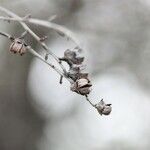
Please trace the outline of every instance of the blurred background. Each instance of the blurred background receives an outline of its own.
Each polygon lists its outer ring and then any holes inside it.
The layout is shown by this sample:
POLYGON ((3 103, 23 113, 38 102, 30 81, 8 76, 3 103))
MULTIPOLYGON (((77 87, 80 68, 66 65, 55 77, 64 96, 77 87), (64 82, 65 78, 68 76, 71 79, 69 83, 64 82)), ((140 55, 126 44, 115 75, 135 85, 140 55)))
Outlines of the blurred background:
MULTIPOLYGON (((29 53, 22 57, 12 54, 8 51, 10 43, 6 38, 0 36, 0 150, 97 150, 149 150, 150 148, 150 86, 150 4, 150 0, 53 0, 0 0, 0 5, 9 9, 21 16, 30 14, 34 17, 47 20, 53 15, 57 16, 54 22, 64 26, 73 31, 81 43, 86 59, 85 63, 93 84, 93 89, 90 96, 93 102, 98 102, 102 97, 108 103, 112 103, 113 109, 111 115, 107 116, 101 116, 85 101, 84 97, 71 92, 69 89, 69 85, 66 80, 61 86, 59 83, 59 77, 55 72, 42 62, 33 57, 29 53)), ((63 55, 64 50, 75 47, 70 40, 68 41, 53 31, 48 29, 30 25, 31 28, 41 37, 47 34, 48 38, 46 42, 52 51, 59 56, 63 55)), ((9 23, 0 21, 0 31, 4 31, 16 36, 20 35, 23 31, 22 27, 17 23, 9 23)), ((26 41, 32 45, 39 53, 43 53, 40 45, 36 43, 34 39, 27 35, 26 41)), ((3 15, 0 11, 0 15, 3 15)))

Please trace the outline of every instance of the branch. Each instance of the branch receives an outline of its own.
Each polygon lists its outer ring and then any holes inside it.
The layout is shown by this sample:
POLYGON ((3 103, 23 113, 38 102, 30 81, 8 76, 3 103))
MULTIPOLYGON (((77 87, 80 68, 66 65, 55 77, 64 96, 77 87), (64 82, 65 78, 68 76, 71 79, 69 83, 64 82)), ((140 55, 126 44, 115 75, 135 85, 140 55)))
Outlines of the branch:
POLYGON ((52 52, 44 42, 39 39, 42 39, 38 37, 25 23, 20 20, 23 19, 14 13, 8 10, 7 9, 0 6, 0 11, 1 11, 12 17, 18 21, 26 31, 28 31, 37 41, 37 42, 41 44, 41 45, 47 52, 48 53, 57 61, 64 72, 66 75, 67 73, 67 72, 63 65, 61 64, 59 58, 53 53, 52 52))
MULTIPOLYGON (((39 54, 33 49, 32 49, 30 45, 29 47, 26 43, 25 45, 28 51, 29 52, 34 56, 36 57, 48 65, 53 69, 61 76, 60 81, 61 84, 62 82, 62 77, 64 77, 71 83, 73 83, 72 79, 69 78, 57 68, 52 64, 48 62, 39 54)), ((6 33, 2 32, 0 32, 0 35, 4 36, 12 41, 15 39, 16 38, 14 38, 10 35, 6 33)), ((96 105, 91 102, 88 97, 88 95, 85 95, 86 100, 89 102, 92 107, 96 108, 96 105)))
POLYGON ((88 95, 85 95, 86 99, 90 104, 92 107, 96 108, 96 105, 92 103, 89 99, 88 95))
POLYGON ((43 57, 39 54, 33 49, 29 46, 26 47, 30 53, 42 61, 48 65, 53 69, 62 77, 65 77, 71 84, 73 82, 70 78, 66 77, 66 75, 53 65, 45 60, 44 57, 43 57))
POLYGON ((15 39, 15 38, 8 34, 3 32, 0 32, 0 35, 4 36, 12 41, 15 39))
MULTIPOLYGON (((24 44, 24 45, 28 51, 29 52, 34 56, 36 57, 45 63, 53 69, 62 77, 62 76, 67 79, 70 83, 74 82, 69 78, 62 72, 56 67, 52 64, 48 62, 43 58, 45 57, 43 57, 39 54, 33 49, 32 50, 31 46, 29 46, 26 44, 24 44)), ((15 39, 15 38, 8 34, 3 32, 0 32, 0 36, 1 35, 11 40, 12 41, 16 40, 15 39)))
POLYGON ((15 53, 20 53, 18 54, 22 55, 28 50, 31 54, 39 59, 45 63, 58 73, 60 76, 60 85, 62 82, 63 77, 65 78, 71 83, 70 90, 84 96, 91 106, 95 108, 100 114, 109 115, 111 111, 111 104, 106 104, 102 99, 99 103, 95 104, 92 103, 89 98, 88 95, 90 92, 90 88, 92 85, 89 79, 88 78, 88 73, 85 73, 81 72, 81 66, 84 59, 84 57, 77 57, 75 53, 76 52, 74 52, 70 50, 66 50, 64 53, 64 58, 68 59, 69 61, 68 62, 72 61, 71 62, 72 66, 71 65, 70 71, 71 73, 71 68, 75 76, 75 80, 66 70, 65 67, 61 64, 61 60, 52 52, 44 42, 45 38, 45 37, 41 38, 29 28, 26 24, 26 23, 30 23, 36 25, 37 25, 51 29, 52 29, 66 37, 72 40, 72 42, 76 44, 77 45, 76 47, 77 49, 81 49, 78 41, 74 36, 72 32, 67 29, 66 28, 51 22, 46 21, 32 18, 28 16, 27 16, 23 18, 20 17, 14 13, 0 6, 0 11, 1 11, 5 13, 10 17, 6 17, 0 16, 0 20, 9 21, 15 21, 20 23, 21 25, 25 30, 25 32, 18 38, 16 38, 6 33, 2 32, 0 32, 0 36, 1 35, 9 39, 12 43, 9 50, 15 53), (46 53, 45 57, 42 56, 33 49, 32 50, 31 46, 26 44, 23 39, 27 33, 27 32, 36 39, 36 40, 44 49, 48 53, 46 53), (49 54, 54 58, 61 68, 61 70, 56 67, 52 64, 47 61, 47 58, 49 54), (79 65, 79 67, 77 67, 77 71, 73 68, 73 64, 74 66, 79 65))
POLYGON ((75 36, 71 31, 64 27, 55 23, 43 20, 32 18, 31 17, 26 19, 22 18, 19 19, 15 18, 6 17, 0 16, 0 20, 9 21, 17 21, 17 22, 19 21, 27 23, 31 23, 32 24, 41 26, 46 27, 46 28, 55 30, 56 32, 64 34, 67 38, 71 39, 74 44, 78 47, 81 48, 80 43, 76 37, 75 39, 75 36))

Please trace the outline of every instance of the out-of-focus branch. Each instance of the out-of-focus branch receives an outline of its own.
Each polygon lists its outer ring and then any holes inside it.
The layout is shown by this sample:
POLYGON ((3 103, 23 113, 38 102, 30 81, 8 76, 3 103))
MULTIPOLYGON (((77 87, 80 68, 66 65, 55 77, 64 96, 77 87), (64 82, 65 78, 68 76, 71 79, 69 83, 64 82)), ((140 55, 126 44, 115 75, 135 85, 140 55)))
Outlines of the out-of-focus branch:
POLYGON ((71 31, 64 27, 55 23, 48 21, 37 19, 29 17, 31 18, 23 18, 17 19, 19 18, 13 18, 0 16, 0 20, 11 21, 17 21, 17 22, 19 21, 33 24, 45 27, 51 29, 52 29, 61 34, 62 34, 68 38, 72 40, 72 41, 77 47, 81 48, 80 43, 73 33, 71 31))

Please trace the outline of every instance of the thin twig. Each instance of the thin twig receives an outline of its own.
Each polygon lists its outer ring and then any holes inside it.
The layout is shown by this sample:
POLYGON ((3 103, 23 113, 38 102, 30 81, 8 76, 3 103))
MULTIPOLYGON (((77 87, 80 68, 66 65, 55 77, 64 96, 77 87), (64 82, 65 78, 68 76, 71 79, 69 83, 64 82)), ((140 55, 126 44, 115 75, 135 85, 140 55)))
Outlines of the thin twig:
MULTIPOLYGON (((29 52, 36 57, 48 65, 58 73, 61 77, 65 77, 71 84, 72 82, 72 80, 70 78, 66 77, 67 76, 56 67, 52 64, 48 62, 43 58, 45 57, 43 57, 39 54, 33 49, 32 49, 30 45, 29 47, 26 43, 25 45, 26 47, 29 52)), ((11 40, 12 42, 15 38, 8 34, 3 32, 0 32, 0 36, 1 35, 11 40)))
MULTIPOLYGON (((36 39, 38 43, 40 43, 43 48, 48 52, 49 52, 50 55, 58 62, 60 66, 63 70, 66 75, 67 73, 67 72, 65 68, 60 62, 59 58, 53 53, 52 52, 44 42, 40 40, 40 38, 28 27, 25 23, 21 21, 22 18, 17 15, 9 10, 0 6, 0 11, 1 11, 12 17, 18 21, 26 31, 27 31, 36 39)), ((28 19, 23 19, 26 20, 28 19)))
POLYGON ((12 41, 15 39, 15 38, 8 34, 3 32, 0 32, 0 35, 4 36, 12 41))
POLYGON ((33 49, 29 46, 25 47, 27 48, 29 52, 42 61, 48 65, 56 71, 60 76, 65 77, 71 84, 73 82, 70 78, 66 77, 66 75, 60 71, 60 70, 50 63, 45 60, 44 57, 43 57, 39 54, 33 49))
POLYGON ((24 39, 28 32, 26 31, 24 31, 19 38, 22 39, 24 39))
POLYGON ((88 95, 85 95, 86 99, 90 104, 92 107, 96 108, 95 104, 92 103, 89 99, 88 95))
MULTIPOLYGON (((62 82, 62 77, 64 77, 71 83, 73 83, 73 81, 70 77, 69 79, 67 72, 65 68, 61 63, 60 59, 52 52, 39 36, 32 31, 25 23, 29 23, 45 27, 51 29, 55 30, 56 32, 64 34, 67 38, 71 39, 77 46, 78 47, 80 48, 78 40, 75 37, 74 39, 74 35, 67 29, 61 26, 54 23, 42 20, 36 19, 30 17, 26 17, 22 18, 17 15, 14 13, 8 10, 7 9, 0 6, 0 11, 5 12, 9 17, 5 17, 1 16, 0 19, 1 20, 11 21, 16 21, 20 23, 25 30, 26 31, 32 35, 37 41, 39 43, 40 43, 43 48, 47 51, 46 56, 49 54, 58 62, 63 71, 63 72, 56 67, 52 64, 48 62, 47 61, 46 59, 39 54, 33 49, 32 50, 31 46, 25 45, 28 51, 29 52, 34 56, 36 57, 48 65, 52 68, 61 76, 60 83, 62 82), (13 18, 10 18, 11 17, 13 18)), ((2 32, 0 32, 0 35, 4 36, 11 40, 11 41, 15 40, 15 38, 6 33, 2 32)), ((88 96, 89 95, 85 95, 86 100, 89 102, 92 107, 96 108, 96 105, 91 102, 88 96)))
MULTIPOLYGON (((56 71, 59 75, 64 76, 62 72, 55 67, 55 66, 50 63, 46 61, 45 60, 43 57, 34 50, 29 46, 25 47, 29 50, 28 51, 36 57, 38 58, 48 65, 56 71)), ((67 79, 68 81, 68 78, 67 79)))
POLYGON ((45 27, 49 29, 52 29, 63 34, 67 37, 72 40, 72 41, 76 46, 80 48, 80 46, 81 48, 80 43, 76 37, 75 39, 75 36, 71 31, 64 27, 55 23, 43 20, 32 18, 31 17, 26 19, 22 18, 18 19, 19 18, 13 18, 0 16, 0 20, 9 21, 19 21, 27 23, 29 23, 45 27))

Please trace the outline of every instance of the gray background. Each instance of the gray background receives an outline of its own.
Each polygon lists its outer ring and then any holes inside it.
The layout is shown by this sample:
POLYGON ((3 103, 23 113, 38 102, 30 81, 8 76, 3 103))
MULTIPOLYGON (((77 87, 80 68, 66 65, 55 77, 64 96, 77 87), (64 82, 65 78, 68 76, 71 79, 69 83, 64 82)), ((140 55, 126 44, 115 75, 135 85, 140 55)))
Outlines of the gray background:
MULTIPOLYGON (((10 42, 4 38, 0 36, 0 150, 84 150, 144 150, 150 150, 150 116, 149 118, 150 110, 149 108, 150 104, 150 65, 149 67, 150 59, 150 0, 41 0, 0 0, 0 5, 9 9, 21 16, 25 16, 26 14, 30 14, 34 17, 46 20, 53 15, 58 15, 54 22, 66 27, 75 33, 76 36, 81 42, 86 60, 87 69, 90 73, 90 77, 93 83, 93 89, 90 97, 94 103, 104 98, 106 102, 112 103, 113 110, 111 115, 102 117, 92 108, 89 105, 82 96, 77 95, 69 90, 69 85, 65 80, 63 85, 58 85, 59 76, 45 64, 28 54, 21 57, 11 54, 8 50, 10 42)), ((56 55, 62 56, 65 49, 74 47, 72 43, 61 37, 53 31, 38 27, 30 26, 39 36, 48 35, 48 39, 46 42, 56 55)), ((0 21, 0 31, 5 31, 16 36, 23 32, 22 27, 16 23, 9 24, 6 22, 0 21)), ((26 39, 37 51, 42 52, 41 47, 29 35, 26 39)))

